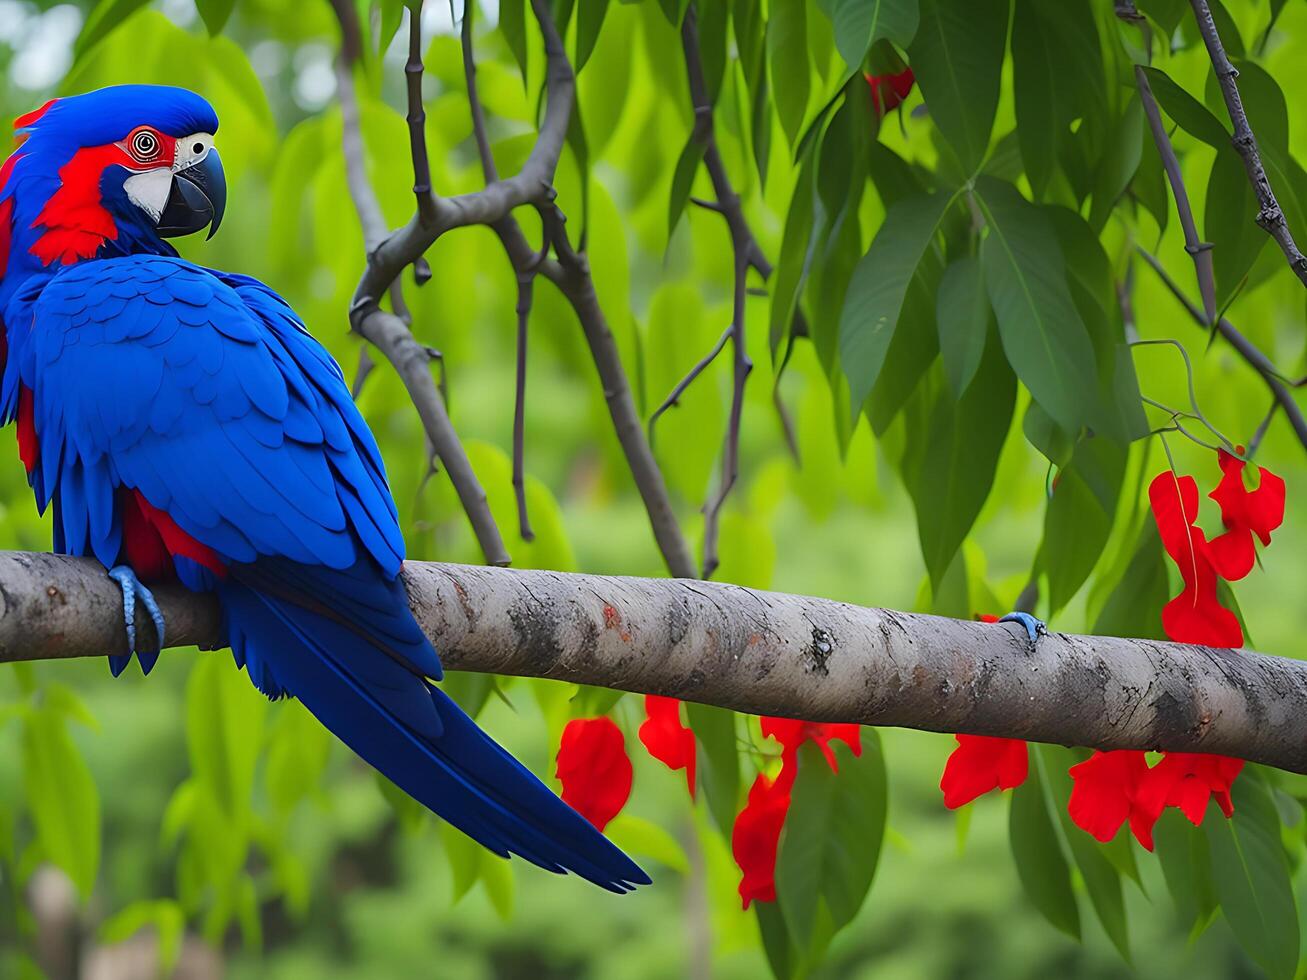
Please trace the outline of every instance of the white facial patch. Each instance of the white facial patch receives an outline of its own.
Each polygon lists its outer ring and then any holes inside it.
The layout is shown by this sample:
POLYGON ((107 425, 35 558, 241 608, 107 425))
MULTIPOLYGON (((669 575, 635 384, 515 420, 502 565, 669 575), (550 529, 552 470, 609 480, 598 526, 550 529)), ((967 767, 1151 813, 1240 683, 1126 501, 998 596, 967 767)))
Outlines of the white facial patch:
POLYGON ((182 171, 200 162, 206 157, 214 142, 213 134, 203 133, 197 133, 186 137, 177 138, 175 148, 175 157, 172 169, 176 172, 182 171))
POLYGON ((171 169, 164 167, 136 174, 124 180, 123 187, 130 201, 148 214, 157 222, 160 218, 167 203, 173 182, 173 173, 171 169))

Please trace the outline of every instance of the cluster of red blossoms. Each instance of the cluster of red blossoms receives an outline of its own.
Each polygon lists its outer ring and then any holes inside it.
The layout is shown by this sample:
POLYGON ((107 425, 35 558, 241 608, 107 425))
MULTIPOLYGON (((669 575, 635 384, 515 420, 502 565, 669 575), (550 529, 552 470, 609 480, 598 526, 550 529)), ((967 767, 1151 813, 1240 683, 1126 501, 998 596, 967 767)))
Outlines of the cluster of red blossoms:
MULTIPOLYGON (((746 910, 752 901, 776 901, 775 870, 779 841, 797 772, 799 747, 808 740, 818 745, 833 771, 838 768, 830 741, 843 740, 857 756, 862 752, 857 724, 827 724, 764 716, 761 720, 762 735, 776 740, 782 747, 780 770, 773 778, 759 772, 750 790, 745 807, 737 814, 732 834, 732 851, 743 876, 738 890, 746 910)), ((562 785, 562 799, 602 830, 618 814, 630 796, 633 771, 621 730, 610 718, 600 717, 571 720, 564 730, 556 762, 556 773, 562 785)), ((690 797, 694 799, 696 752, 694 733, 681 720, 681 701, 669 697, 645 696, 646 719, 639 729, 639 737, 649 754, 673 770, 685 770, 690 797)))
MULTIPOLYGON (((1162 622, 1166 636, 1177 642, 1238 649, 1244 643, 1239 619, 1219 601, 1218 580, 1235 581, 1249 574, 1256 561, 1255 537, 1268 546, 1272 532, 1284 521, 1285 483, 1277 476, 1261 468, 1257 489, 1249 491, 1244 480, 1245 461, 1221 449, 1217 454, 1222 477, 1210 496, 1220 507, 1225 532, 1209 541, 1197 523, 1199 496, 1195 479, 1166 470, 1154 479, 1149 488, 1150 505, 1165 550, 1176 565, 1185 586, 1163 609, 1162 622)), ((1102 842, 1110 841, 1125 822, 1141 845, 1152 851, 1152 829, 1166 807, 1177 807, 1195 825, 1200 824, 1212 798, 1228 818, 1234 812, 1229 791, 1244 761, 1209 754, 1167 753, 1151 768, 1143 751, 1120 750, 1097 753, 1069 770, 1074 782, 1068 810, 1075 824, 1102 842)), ((955 809, 992 790, 1013 788, 1026 780, 1028 762, 1026 743, 1020 740, 957 735, 958 747, 948 759, 941 782, 945 805, 955 809)))

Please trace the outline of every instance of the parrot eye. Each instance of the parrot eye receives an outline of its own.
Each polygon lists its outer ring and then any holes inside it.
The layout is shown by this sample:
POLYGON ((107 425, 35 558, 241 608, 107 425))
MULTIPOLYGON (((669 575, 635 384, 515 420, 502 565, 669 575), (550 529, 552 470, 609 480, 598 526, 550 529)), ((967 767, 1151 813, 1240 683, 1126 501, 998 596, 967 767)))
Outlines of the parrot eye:
POLYGON ((151 129, 143 127, 132 133, 128 141, 128 149, 133 158, 140 163, 146 163, 153 162, 158 159, 161 149, 161 141, 157 133, 151 129))

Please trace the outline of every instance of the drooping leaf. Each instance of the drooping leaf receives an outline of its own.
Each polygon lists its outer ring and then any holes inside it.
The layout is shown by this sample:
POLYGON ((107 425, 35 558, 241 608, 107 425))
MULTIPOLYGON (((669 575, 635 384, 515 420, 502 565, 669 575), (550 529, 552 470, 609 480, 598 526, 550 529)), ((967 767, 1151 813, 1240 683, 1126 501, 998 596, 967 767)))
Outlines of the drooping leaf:
POLYGON ((1219 907, 1212 878, 1210 846, 1203 830, 1190 824, 1180 811, 1174 808, 1165 810, 1153 829, 1155 848, 1168 890, 1183 926, 1196 932, 1204 928, 1219 907))
POLYGON ((842 742, 835 746, 839 773, 833 771, 816 745, 807 742, 799 751, 799 768, 777 861, 776 876, 778 900, 793 940, 801 950, 811 947, 819 906, 824 904, 835 932, 853 919, 865 899, 877 866, 885 826, 886 804, 886 776, 878 738, 873 730, 863 730, 862 753, 858 757, 842 742))
POLYGON ((211 36, 218 36, 222 31, 235 8, 235 0, 196 0, 196 6, 211 36))
POLYGON ((697 780, 703 788, 712 815, 728 839, 739 807, 740 791, 740 769, 736 730, 736 714, 730 710, 692 702, 685 702, 688 726, 693 730, 698 747, 697 780))
POLYGON ((809 51, 807 40, 806 0, 775 0, 771 7, 766 36, 769 73, 769 88, 783 129, 791 146, 795 146, 806 114, 810 88, 810 74, 809 51))
POLYGON ((885 38, 902 48, 908 47, 917 31, 919 16, 917 0, 830 0, 830 11, 836 46, 852 73, 860 73, 868 50, 876 41, 885 38))
POLYGON ((1100 635, 1165 639, 1161 624, 1161 611, 1170 598, 1168 572, 1155 522, 1145 521, 1133 556, 1124 575, 1109 596, 1094 625, 1093 633, 1100 635))
POLYGON ((1041 210, 1023 199, 1013 186, 983 175, 976 181, 977 200, 988 228, 981 245, 981 264, 1007 358, 1030 393, 1063 429, 1076 433, 1099 414, 1094 349, 1068 289, 1065 261, 1049 219, 1041 210))
POLYGON ((1128 186, 1140 163, 1144 136, 1144 118, 1142 105, 1138 97, 1132 96, 1117 119, 1109 136, 1106 151, 1098 162, 1094 178, 1093 193, 1089 222, 1096 231, 1101 231, 1110 216, 1116 201, 1128 186))
POLYGON ((74 44, 74 56, 78 61, 99 42, 131 15, 146 4, 147 0, 100 0, 87 17, 74 44))
POLYGON ((48 709, 31 711, 24 722, 22 747, 24 792, 42 855, 66 872, 84 899, 89 897, 95 885, 100 859, 100 801, 94 780, 82 756, 70 738, 65 721, 59 714, 48 709))
POLYGON ((610 0, 577 0, 577 22, 575 68, 578 73, 585 67, 594 49, 607 14, 610 0))
POLYGON ((1002 65, 1007 33, 1008 5, 1004 0, 973 0, 964 4, 942 0, 921 0, 919 27, 907 54, 933 120, 953 149, 966 173, 975 173, 986 154, 998 103, 1002 65))
POLYGON ((1229 145, 1218 153, 1208 181, 1203 229, 1205 239, 1213 243, 1212 257, 1217 289, 1216 300, 1218 308, 1223 307, 1250 272, 1270 238, 1254 221, 1259 206, 1241 159, 1229 145))
POLYGON ((989 493, 1003 445, 1010 427, 1015 400, 1015 379, 1003 357, 997 337, 991 332, 976 376, 960 398, 955 398, 945 383, 937 383, 932 393, 925 384, 917 396, 920 406, 906 429, 909 442, 903 461, 904 481, 915 507, 923 556, 936 593, 959 547, 966 538, 989 493))
POLYGON ((498 13, 500 29, 519 68, 524 86, 527 82, 528 74, 528 53, 525 14, 526 0, 501 0, 498 13))
POLYGON ((895 333, 910 283, 954 197, 940 193, 913 197, 892 206, 868 250, 855 269, 846 294, 840 321, 840 362, 849 380, 851 403, 857 410, 876 384, 895 333))
POLYGON ((1170 118, 1190 135, 1219 150, 1228 147, 1230 135, 1224 124, 1203 104, 1178 85, 1161 70, 1154 67, 1144 67, 1151 88, 1160 106, 1170 118))
POLYGON ((1080 921, 1078 904, 1071 886, 1070 869, 1049 803, 1038 766, 1032 766, 1026 781, 1012 791, 1009 818, 1009 841, 1019 877, 1026 894, 1039 912, 1054 926, 1076 939, 1080 938, 1080 921))
POLYGON ((1234 816, 1227 820, 1213 803, 1202 824, 1210 846, 1213 882, 1223 912, 1242 948, 1276 980, 1294 977, 1299 961, 1299 929, 1297 909, 1275 806, 1263 782, 1254 772, 1246 770, 1232 787, 1234 816))
POLYGON ((705 152, 705 144, 692 133, 678 158, 672 179, 668 215, 668 233, 669 239, 674 232, 688 202, 696 175, 705 152))
POLYGON ((938 288, 936 317, 938 326, 940 351, 947 377, 954 396, 960 398, 967 389, 980 364, 989 330, 990 308, 979 263, 974 257, 965 256, 950 264, 945 270, 938 288))

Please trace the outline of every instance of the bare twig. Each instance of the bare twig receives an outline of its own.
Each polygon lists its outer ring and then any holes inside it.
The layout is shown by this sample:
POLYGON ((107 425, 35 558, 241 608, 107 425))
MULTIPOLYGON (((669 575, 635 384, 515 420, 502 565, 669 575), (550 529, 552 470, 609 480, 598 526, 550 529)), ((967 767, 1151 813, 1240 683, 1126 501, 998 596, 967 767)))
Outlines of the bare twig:
POLYGON ((431 178, 425 131, 426 117, 422 93, 424 67, 422 59, 421 16, 422 3, 418 2, 409 8, 409 52, 405 67, 407 106, 406 120, 408 125, 414 176, 414 192, 419 220, 428 225, 435 221, 435 201, 431 178))
POLYGON ((534 533, 530 523, 525 488, 525 412, 528 324, 533 294, 534 270, 518 274, 517 281, 518 288, 516 310, 517 321, 516 342, 515 403, 513 430, 513 454, 512 477, 518 512, 520 534, 525 541, 534 541, 534 533))
POLYGON ((1232 64, 1222 43, 1207 0, 1190 0, 1199 30, 1203 38, 1233 126, 1232 143, 1242 159, 1259 204, 1256 222, 1277 242, 1293 272, 1307 286, 1307 257, 1298 249, 1260 157, 1257 142, 1248 120, 1236 81, 1238 72, 1232 64))
MULTIPOLYGON (((557 286, 572 306, 585 335, 598 372, 614 428, 647 511, 656 541, 670 571, 677 577, 694 577, 694 563, 671 504, 666 486, 643 431, 620 356, 597 297, 586 256, 572 248, 565 231, 565 217, 555 203, 552 178, 570 117, 574 86, 571 69, 546 3, 532 1, 545 40, 548 102, 537 145, 522 172, 507 182, 499 179, 488 141, 485 116, 477 94, 470 11, 465 12, 462 37, 465 76, 475 137, 487 185, 480 194, 498 194, 505 185, 528 187, 521 179, 530 169, 535 183, 528 195, 486 221, 499 237, 519 282, 519 367, 525 355, 522 284, 541 274, 557 286), (544 247, 536 253, 510 210, 517 204, 531 204, 540 212, 544 228, 544 247), (558 258, 548 257, 551 248, 558 258)), ((515 423, 515 469, 521 456, 515 423)), ((519 515, 525 515, 525 497, 519 496, 519 515)), ((531 292, 527 291, 525 306, 529 309, 531 292)))
POLYGON ((1244 456, 1245 460, 1253 458, 1261 444, 1272 420, 1281 407, 1279 400, 1273 397, 1268 411, 1248 442, 1244 456))
POLYGON ((1160 114, 1160 110, 1143 67, 1135 65, 1136 83, 1149 126, 1171 187, 1184 235, 1186 250, 1193 260, 1206 322, 1209 326, 1217 320, 1216 287, 1211 249, 1212 245, 1200 239, 1180 165, 1160 114))
MULTIPOLYGON (((751 713, 1009 737, 1106 749, 1158 749, 1227 755, 1307 773, 1307 663, 1288 657, 1145 640, 1049 634, 1032 651, 1019 624, 993 624, 853 606, 848 603, 746 589, 732 585, 413 562, 406 563, 403 577, 415 615, 438 649, 447 668, 539 677, 680 698, 751 713)), ((0 662, 92 656, 125 652, 120 591, 94 559, 0 552, 0 586, 6 610, 0 621, 0 662)), ((164 583, 156 588, 172 644, 214 647, 221 641, 216 598, 164 583)), ((141 623, 143 643, 153 639, 147 616, 141 623)))
MULTIPOLYGON (((1224 317, 1220 317, 1215 324, 1215 329, 1263 379, 1273 396, 1283 409, 1287 418, 1303 446, 1307 450, 1307 421, 1280 373, 1264 353, 1224 317)), ((1135 246, 1138 252, 1153 269, 1164 284, 1200 327, 1206 327, 1203 311, 1193 304, 1171 277, 1157 258, 1141 247, 1135 246)))
MULTIPOLYGON (((431 375, 429 350, 417 341, 405 321, 407 311, 397 279, 405 261, 385 283, 397 312, 384 311, 375 301, 366 313, 351 308, 351 324, 354 330, 378 348, 387 357, 402 380, 423 424, 426 436, 445 467, 488 563, 506 566, 511 561, 482 489, 450 420, 442 396, 431 375)), ((388 233, 385 220, 366 172, 352 62, 346 60, 347 51, 357 52, 358 24, 351 0, 331 0, 342 27, 343 44, 335 66, 343 121, 342 140, 349 190, 359 216, 370 258, 388 233)), ((414 14, 415 25, 421 20, 414 14)))
POLYGON ((733 323, 725 329, 712 349, 697 362, 694 366, 677 384, 669 394, 650 416, 647 424, 649 440, 652 446, 655 440, 655 429, 658 419, 670 408, 677 405, 680 397, 689 386, 716 358, 724 348, 734 331, 733 323))

